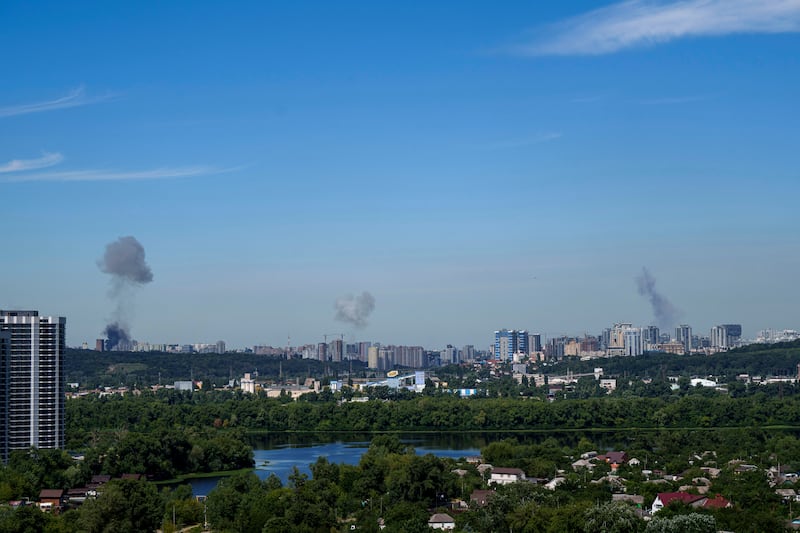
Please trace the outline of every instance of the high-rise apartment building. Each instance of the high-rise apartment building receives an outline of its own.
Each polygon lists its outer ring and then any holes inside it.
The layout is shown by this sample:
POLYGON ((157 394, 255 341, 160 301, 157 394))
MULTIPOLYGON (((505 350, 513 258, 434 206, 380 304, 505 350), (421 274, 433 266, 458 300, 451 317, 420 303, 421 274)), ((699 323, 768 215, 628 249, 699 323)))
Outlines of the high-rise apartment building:
POLYGON ((741 337, 741 325, 737 324, 723 324, 711 328, 710 337, 710 344, 712 348, 721 349, 728 349, 734 347, 739 344, 741 337))
POLYGON ((531 353, 535 353, 542 352, 542 348, 541 335, 539 334, 528 334, 528 348, 531 353))
POLYGON ((624 344, 624 351, 626 356, 641 356, 644 352, 644 348, 642 330, 638 328, 628 328, 623 332, 624 344))
POLYGON ((65 410, 64 356, 65 350, 65 317, 40 317, 37 311, 21 311, 0 311, 0 331, 5 331, 8 342, 7 357, 7 372, 0 372, 0 398, 5 398, 7 416, 4 439, 8 450, 35 448, 64 448, 65 410))
POLYGON ((646 350, 650 350, 652 346, 660 343, 660 332, 658 327, 653 325, 643 328, 643 342, 646 350))
POLYGON ((0 330, 0 461, 5 464, 8 458, 8 436, 7 432, 8 418, 8 411, 7 407, 8 399, 8 389, 10 346, 11 337, 9 332, 0 330))
POLYGON ((504 329, 495 332, 494 357, 496 361, 511 361, 515 353, 529 354, 528 341, 528 332, 524 330, 510 330, 504 329))
POLYGON ((693 348, 692 339, 692 328, 688 325, 682 324, 676 328, 675 333, 675 337, 676 341, 684 346, 684 353, 689 354, 693 348))

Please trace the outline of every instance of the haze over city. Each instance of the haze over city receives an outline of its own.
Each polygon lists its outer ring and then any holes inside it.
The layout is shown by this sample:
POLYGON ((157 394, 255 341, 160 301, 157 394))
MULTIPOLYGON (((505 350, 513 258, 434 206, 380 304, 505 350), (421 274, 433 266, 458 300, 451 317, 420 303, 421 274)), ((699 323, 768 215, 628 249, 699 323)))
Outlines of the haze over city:
POLYGON ((797 328, 800 166, 800 6, 795 2, 704 1, 678 2, 571 3, 407 2, 391 6, 362 2, 111 5, 102 3, 3 4, 0 54, 6 75, 0 91, 0 196, 8 229, 2 233, 0 309, 36 309, 68 319, 68 344, 91 342, 121 318, 136 338, 156 342, 225 340, 230 347, 315 342, 329 333, 402 344, 487 346, 497 328, 522 328, 544 334, 596 333, 616 322, 689 324, 702 333, 715 324, 741 323, 747 338, 762 328, 797 328), (142 269, 130 271, 109 260, 108 249, 120 241, 142 269))

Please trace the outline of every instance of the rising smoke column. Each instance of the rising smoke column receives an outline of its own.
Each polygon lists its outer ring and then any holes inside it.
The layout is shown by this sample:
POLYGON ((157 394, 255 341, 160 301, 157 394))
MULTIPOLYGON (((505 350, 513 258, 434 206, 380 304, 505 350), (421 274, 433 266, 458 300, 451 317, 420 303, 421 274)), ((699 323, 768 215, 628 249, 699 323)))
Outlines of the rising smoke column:
POLYGON ((112 314, 112 319, 103 332, 109 340, 108 348, 112 349, 119 344, 130 340, 128 321, 132 308, 134 291, 142 285, 149 283, 153 280, 153 274, 146 262, 144 248, 134 236, 126 236, 106 245, 106 249, 103 257, 96 262, 101 271, 111 276, 109 296, 115 304, 115 308, 112 314))
POLYGON ((375 299, 369 292, 365 291, 359 296, 348 295, 337 299, 334 304, 336 320, 352 324, 358 328, 364 328, 367 324, 367 319, 375 307, 375 299))
POLYGON ((657 325, 661 328, 670 328, 676 324, 679 312, 668 299, 655 289, 656 282, 655 278, 651 275, 647 268, 643 266, 641 275, 636 278, 637 285, 639 294, 646 297, 649 301, 651 305, 657 325))

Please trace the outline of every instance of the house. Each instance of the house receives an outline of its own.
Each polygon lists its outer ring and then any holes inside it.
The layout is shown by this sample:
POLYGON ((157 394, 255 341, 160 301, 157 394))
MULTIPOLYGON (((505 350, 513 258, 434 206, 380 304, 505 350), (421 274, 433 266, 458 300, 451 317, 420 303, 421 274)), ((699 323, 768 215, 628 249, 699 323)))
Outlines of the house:
POLYGON ((521 469, 515 468, 503 468, 500 467, 492 469, 489 484, 493 483, 503 485, 517 482, 525 480, 525 474, 521 469))
POLYGON ((687 505, 691 505, 700 500, 705 498, 704 496, 691 494, 684 492, 671 492, 669 493, 658 493, 651 507, 651 512, 655 513, 663 508, 668 506, 672 503, 677 501, 682 502, 687 505))
POLYGON ((592 471, 595 466, 593 462, 587 459, 580 459, 572 463, 572 467, 574 471, 578 471, 579 469, 584 468, 590 471, 592 471))
POLYGON ((79 488, 72 488, 67 491, 67 500, 69 504, 74 505, 79 505, 85 502, 87 495, 88 489, 85 487, 81 487, 79 488))
POLYGON ((713 508, 717 509, 728 508, 732 506, 729 501, 719 494, 718 494, 713 498, 708 498, 700 505, 704 508, 713 508))
POLYGON ((626 452, 611 451, 599 456, 598 454, 597 459, 599 461, 604 461, 607 463, 620 465, 624 464, 629 460, 628 456, 626 452))
POLYGON ((445 513, 436 513, 431 516, 428 521, 428 526, 433 529, 448 530, 455 530, 455 522, 453 518, 449 515, 445 513))
POLYGON ((695 508, 714 508, 718 509, 731 507, 730 502, 718 493, 714 498, 710 498, 704 495, 695 494, 691 494, 684 492, 673 492, 671 493, 658 493, 651 507, 651 512, 655 513, 674 502, 678 501, 695 508))
POLYGON ((37 502, 37 506, 43 511, 52 512, 57 513, 61 511, 64 501, 64 489, 42 489, 37 502))
POLYGON ((558 486, 566 482, 566 478, 562 477, 555 477, 550 481, 543 485, 546 489, 554 491, 558 486))
POLYGON ((784 502, 795 501, 800 501, 797 493, 795 489, 787 488, 780 488, 775 490, 776 494, 781 497, 784 502))
POLYGON ((488 490, 476 489, 471 493, 470 498, 470 502, 474 503, 478 506, 482 507, 486 505, 490 497, 494 494, 494 490, 488 490))

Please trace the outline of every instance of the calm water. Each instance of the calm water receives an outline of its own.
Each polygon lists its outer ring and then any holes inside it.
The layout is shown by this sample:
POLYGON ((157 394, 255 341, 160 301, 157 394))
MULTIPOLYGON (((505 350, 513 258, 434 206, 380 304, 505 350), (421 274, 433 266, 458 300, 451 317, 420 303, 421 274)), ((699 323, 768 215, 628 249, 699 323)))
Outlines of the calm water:
MULTIPOLYGON (((251 443, 254 447, 255 472, 262 480, 274 473, 285 485, 294 467, 311 477, 309 465, 321 457, 326 457, 330 463, 358 464, 362 455, 367 451, 370 442, 363 436, 351 436, 331 441, 330 434, 321 439, 309 435, 278 435, 267 437, 258 437, 251 443)), ((431 454, 441 457, 457 458, 480 454, 480 447, 486 444, 478 435, 472 439, 455 439, 437 434, 435 435, 418 435, 408 438, 401 438, 402 442, 414 446, 416 453, 420 455, 431 454)), ((216 485, 220 478, 205 478, 190 481, 195 495, 207 495, 216 485)))

